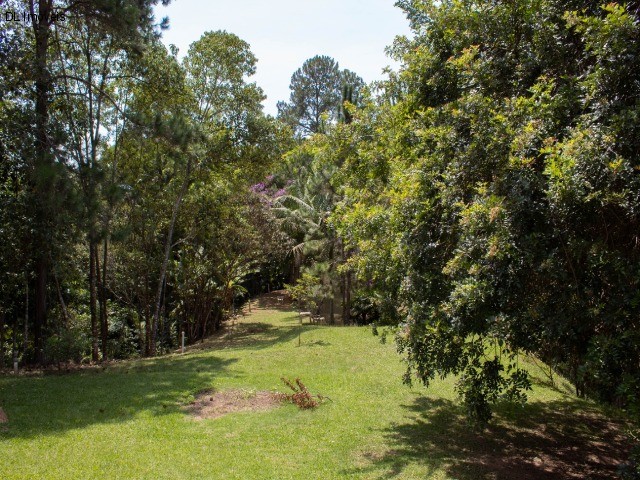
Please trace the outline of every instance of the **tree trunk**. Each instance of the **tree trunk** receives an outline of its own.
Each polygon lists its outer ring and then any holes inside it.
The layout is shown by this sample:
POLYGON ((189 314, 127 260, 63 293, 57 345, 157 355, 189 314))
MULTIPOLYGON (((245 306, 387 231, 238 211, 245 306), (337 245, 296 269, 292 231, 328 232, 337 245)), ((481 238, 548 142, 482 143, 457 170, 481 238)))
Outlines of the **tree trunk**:
POLYGON ((91 334, 92 338, 92 360, 95 362, 99 361, 98 332, 97 305, 96 284, 96 275, 97 265, 96 267, 97 253, 96 242, 91 233, 91 237, 89 241, 89 252, 90 262, 89 275, 90 299, 91 334))
POLYGON ((40 364, 44 364, 44 346, 43 329, 46 324, 46 312, 47 308, 46 297, 46 289, 48 269, 46 259, 41 256, 37 261, 36 270, 35 301, 34 322, 33 326, 34 344, 36 362, 40 364))
POLYGON ((149 315, 145 315, 145 340, 144 351, 146 356, 151 356, 151 316, 149 315))
POLYGON ((180 205, 189 185, 190 181, 191 161, 188 160, 183 184, 174 203, 172 211, 172 215, 167 236, 165 242, 164 254, 155 300, 155 307, 152 322, 152 327, 149 354, 154 357, 156 353, 157 328, 161 309, 163 288, 164 287, 167 269, 173 243, 173 235, 177 216, 180 205))
POLYGON ((107 309, 106 286, 107 271, 108 251, 108 241, 106 236, 104 240, 103 251, 102 276, 98 272, 99 284, 99 296, 100 314, 101 336, 102 357, 105 362, 108 358, 108 314, 107 309))
POLYGON ((342 276, 342 291, 343 295, 342 308, 342 319, 344 325, 348 325, 351 323, 350 318, 350 295, 351 283, 350 272, 345 272, 342 276))
MULTIPOLYGON (((26 280, 25 309, 24 333, 23 342, 23 361, 26 361, 28 346, 28 335, 29 313, 29 288, 28 277, 26 280)), ((17 338, 17 319, 16 321, 16 330, 14 333, 16 340, 17 338)), ((17 349, 17 348, 13 350, 17 360, 17 349)))
POLYGON ((14 370, 16 370, 16 366, 18 361, 18 347, 17 338, 18 324, 18 320, 17 315, 14 321, 13 338, 13 345, 12 354, 13 366, 14 370))
POLYGON ((0 369, 4 368, 5 360, 4 342, 5 328, 5 314, 3 310, 0 314, 0 369))
MULTIPOLYGON (((101 309, 101 321, 103 345, 103 358, 107 360, 108 324, 107 297, 108 248, 109 244, 109 237, 111 218, 114 207, 113 193, 108 196, 108 208, 105 216, 104 225, 104 232, 105 236, 104 240, 103 251, 102 278, 100 295, 101 309)), ((113 151, 113 163, 111 171, 111 186, 115 185, 118 167, 118 147, 119 143, 118 126, 118 116, 116 113, 115 122, 115 139, 113 151)))
MULTIPOLYGON (((333 325, 335 322, 334 302, 334 298, 331 298, 329 302, 329 320, 331 325, 333 325)), ((333 292, 332 290, 332 294, 333 296, 333 292)))
POLYGON ((57 292, 59 301, 63 316, 63 322, 65 329, 68 328, 69 313, 64 300, 59 282, 58 277, 54 269, 54 278, 57 292))
POLYGON ((34 69, 36 102, 35 103, 35 156, 36 162, 31 181, 34 195, 34 200, 36 231, 34 238, 34 251, 37 255, 35 269, 36 278, 35 285, 34 342, 36 361, 41 364, 44 362, 44 350, 43 329, 46 324, 47 305, 46 300, 47 294, 48 250, 49 246, 46 239, 49 220, 46 211, 48 204, 51 183, 50 179, 46 181, 39 177, 40 172, 48 170, 51 163, 52 153, 48 134, 49 96, 52 84, 48 69, 48 51, 50 35, 50 19, 52 8, 52 0, 39 0, 37 16, 36 15, 34 1, 30 0, 29 5, 34 33, 35 47, 35 60, 34 69))
POLYGON ((203 323, 201 339, 201 343, 203 343, 207 335, 207 326, 209 319, 211 315, 211 309, 209 309, 209 310, 205 316, 204 322, 203 323))
POLYGON ((142 318, 144 321, 144 336, 142 330, 142 326, 140 323, 140 337, 143 343, 142 350, 145 356, 149 356, 150 354, 151 325, 150 294, 150 287, 149 289, 150 281, 148 271, 145 270, 144 279, 144 287, 139 292, 141 300, 141 304, 143 307, 142 318))
POLYGON ((345 298, 345 308, 344 306, 345 314, 345 320, 347 325, 351 324, 350 312, 351 304, 351 273, 349 270, 346 274, 345 298))

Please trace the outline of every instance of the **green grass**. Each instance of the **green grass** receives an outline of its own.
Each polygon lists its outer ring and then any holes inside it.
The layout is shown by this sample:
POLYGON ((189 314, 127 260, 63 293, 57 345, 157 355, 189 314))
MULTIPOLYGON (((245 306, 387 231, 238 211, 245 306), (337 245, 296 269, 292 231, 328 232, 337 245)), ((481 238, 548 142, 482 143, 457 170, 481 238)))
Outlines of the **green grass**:
POLYGON ((209 341, 208 348, 151 360, 124 362, 110 367, 62 375, 0 377, 0 403, 11 421, 4 429, 0 425, 0 479, 286 479, 381 478, 423 479, 534 478, 565 478, 557 472, 577 472, 584 478, 595 472, 607 479, 615 469, 601 459, 621 452, 616 442, 624 442, 615 423, 604 417, 594 405, 576 399, 561 388, 549 386, 535 366, 531 367, 537 382, 526 407, 499 406, 495 422, 483 436, 469 430, 455 397, 453 379, 435 382, 429 389, 405 387, 400 381, 404 368, 393 344, 381 344, 368 328, 303 326, 300 347, 297 315, 287 311, 256 310, 234 333, 209 341), (217 419, 197 421, 181 408, 200 390, 236 388, 286 391, 279 377, 300 377, 311 391, 331 398, 316 410, 302 411, 289 404, 269 411, 233 413, 217 419))

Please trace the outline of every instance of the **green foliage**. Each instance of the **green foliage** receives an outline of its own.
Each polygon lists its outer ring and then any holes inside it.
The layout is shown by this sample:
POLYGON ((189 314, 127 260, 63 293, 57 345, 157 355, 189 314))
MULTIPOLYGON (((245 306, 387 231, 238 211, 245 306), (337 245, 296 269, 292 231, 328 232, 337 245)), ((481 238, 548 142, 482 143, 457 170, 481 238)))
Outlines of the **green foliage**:
POLYGON ((363 291, 355 292, 355 296, 352 300, 351 307, 351 316, 354 322, 358 325, 367 325, 379 322, 380 318, 380 314, 377 302, 363 291))
MULTIPOLYGON (((256 72, 256 58, 250 50, 249 44, 233 34, 225 31, 204 32, 199 40, 191 44, 183 63, 186 74, 186 83, 189 90, 191 115, 203 124, 204 130, 210 141, 214 140, 232 142, 228 147, 239 145, 244 141, 240 135, 246 130, 252 131, 253 122, 258 122, 261 114, 261 102, 264 98, 263 92, 253 83, 248 83, 246 79, 256 72), (224 127, 228 132, 221 131, 224 127)), ((234 149, 230 148, 227 155, 232 153, 234 149)))
POLYGON ((355 73, 347 69, 340 70, 338 63, 332 58, 324 55, 317 55, 305 61, 303 65, 292 75, 290 87, 291 93, 289 103, 282 101, 278 102, 278 117, 290 126, 299 138, 326 131, 327 121, 331 122, 339 118, 345 119, 350 114, 344 108, 344 102, 356 104, 364 84, 363 80, 355 73))
POLYGON ((289 285, 285 284, 285 288, 290 296, 298 303, 299 308, 303 309, 305 308, 313 311, 317 310, 318 306, 326 297, 326 292, 319 278, 307 272, 304 272, 301 277, 297 279, 295 285, 289 285))
POLYGON ((82 363, 90 359, 91 353, 91 337, 81 330, 74 328, 63 329, 59 334, 53 334, 48 337, 45 346, 45 358, 50 362, 54 364, 59 364, 70 360, 78 364, 82 363))
MULTIPOLYGON (((186 329, 190 342, 219 328, 244 280, 255 271, 261 257, 271 252, 260 238, 269 232, 246 191, 290 144, 284 128, 262 113, 263 92, 247 79, 255 72, 256 59, 246 42, 226 31, 208 32, 194 42, 182 63, 160 43, 152 22, 153 1, 60 2, 37 2, 36 7, 69 11, 65 24, 47 23, 47 31, 11 26, 1 34, 0 48, 9 61, 1 66, 0 141, 0 229, 7 248, 0 253, 0 356, 7 359, 10 346, 21 361, 63 361, 66 354, 77 357, 73 339, 76 331, 90 334, 93 360, 114 358, 165 351, 176 345, 180 329, 186 329), (36 122, 47 141, 38 140, 32 130, 36 122), (45 35, 49 49, 34 51, 45 35), (72 327, 67 324, 72 316, 80 323, 72 327)), ((11 2, 6 8, 22 9, 19 2, 11 2)))
POLYGON ((109 341, 108 350, 109 358, 120 359, 134 358, 140 355, 142 342, 136 320, 138 316, 135 309, 118 302, 110 302, 109 323, 109 328, 108 335, 109 341))
POLYGON ((69 23, 0 33, 0 52, 7 61, 0 68, 0 233, 4 242, 0 257, 0 357, 36 361, 84 358, 90 333, 92 359, 98 361, 99 325, 104 359, 171 350, 184 330, 191 342, 217 330, 250 280, 267 279, 268 288, 290 277, 290 294, 308 309, 324 309, 333 321, 336 299, 341 298, 343 320, 394 326, 399 350, 408 362, 407 383, 416 378, 428 385, 451 374, 473 424, 484 426, 501 400, 524 403, 531 381, 519 361, 532 353, 570 378, 579 394, 621 406, 637 415, 640 395, 640 241, 640 21, 636 4, 523 0, 508 2, 398 0, 414 30, 413 38, 399 37, 388 51, 403 67, 369 92, 359 77, 325 55, 311 58, 292 76, 290 102, 279 104, 279 117, 292 131, 262 112, 263 91, 250 81, 258 62, 245 41, 226 31, 207 32, 192 44, 182 62, 157 41, 151 15, 155 1, 39 2, 40 8, 69 8, 69 23))
POLYGON ((521 401, 530 383, 517 365, 520 352, 533 352, 569 375, 579 393, 633 408, 637 403, 640 353, 633 345, 640 329, 636 314, 640 277, 637 235, 640 208, 637 128, 640 48, 637 13, 613 3, 598 9, 589 2, 574 4, 569 12, 561 2, 521 1, 487 7, 484 3, 399 1, 413 25, 414 39, 399 38, 390 50, 404 67, 384 85, 386 93, 363 109, 352 127, 363 140, 343 166, 345 197, 335 216, 338 229, 355 253, 349 263, 380 303, 383 323, 400 324, 398 346, 409 362, 409 374, 428 384, 438 375, 459 375, 458 389, 473 421, 483 425, 490 417, 490 406, 505 397, 521 401))

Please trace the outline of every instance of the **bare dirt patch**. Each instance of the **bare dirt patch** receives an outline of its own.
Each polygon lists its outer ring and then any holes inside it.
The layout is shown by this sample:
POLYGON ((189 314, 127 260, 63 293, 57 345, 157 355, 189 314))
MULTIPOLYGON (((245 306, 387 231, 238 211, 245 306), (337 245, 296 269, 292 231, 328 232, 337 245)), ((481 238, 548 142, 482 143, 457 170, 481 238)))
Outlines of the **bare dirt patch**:
POLYGON ((3 410, 4 409, 0 408, 0 424, 3 424, 8 423, 8 418, 6 414, 3 410))
POLYGON ((217 418, 233 412, 256 411, 265 411, 273 409, 282 404, 282 395, 277 393, 266 391, 254 391, 242 389, 233 389, 217 392, 209 390, 199 393, 193 402, 186 407, 186 411, 199 420, 217 418))

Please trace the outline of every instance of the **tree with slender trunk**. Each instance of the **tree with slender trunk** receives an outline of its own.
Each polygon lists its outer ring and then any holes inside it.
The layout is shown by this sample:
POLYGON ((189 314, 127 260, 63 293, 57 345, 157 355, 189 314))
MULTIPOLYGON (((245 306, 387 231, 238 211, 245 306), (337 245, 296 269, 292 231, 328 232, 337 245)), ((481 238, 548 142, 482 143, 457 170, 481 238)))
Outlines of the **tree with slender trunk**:
POLYGON ((53 0, 39 0, 36 7, 34 0, 30 0, 28 5, 31 16, 34 35, 35 130, 35 162, 31 178, 31 189, 33 197, 35 231, 33 252, 37 252, 35 260, 35 287, 34 344, 37 362, 43 363, 43 334, 42 330, 46 323, 47 305, 47 283, 49 264, 47 233, 50 227, 48 221, 51 217, 47 207, 51 192, 52 180, 44 173, 52 171, 53 152, 49 134, 49 114, 50 96, 53 84, 49 69, 49 44, 51 33, 51 15, 53 11, 53 0))
MULTIPOLYGON (((78 0, 29 0, 27 4, 33 33, 33 67, 31 73, 34 85, 35 140, 34 145, 34 157, 29 176, 34 234, 32 238, 34 261, 35 287, 33 334, 36 362, 44 363, 44 343, 43 330, 46 325, 48 307, 47 303, 49 276, 51 267, 50 262, 55 241, 54 230, 62 213, 60 202, 56 193, 60 179, 61 164, 56 158, 60 151, 59 139, 52 134, 51 115, 53 88, 59 83, 52 73, 53 68, 52 43, 59 13, 68 18, 86 19, 88 24, 92 22, 111 34, 126 37, 132 42, 140 41, 152 35, 153 16, 152 8, 159 0, 106 0, 99 2, 86 2, 78 0)), ((90 262, 95 249, 96 232, 89 231, 89 252, 90 262)), ((93 277, 97 273, 90 267, 89 277, 93 277)), ((91 143, 94 148, 97 135, 91 137, 91 143)), ((91 78, 86 86, 95 88, 91 78)), ((89 278, 91 288, 95 287, 95 281, 89 278)), ((92 306, 93 315, 96 309, 92 306)), ((89 57, 94 53, 90 50, 89 57)), ((169 1, 163 0, 164 5, 169 1)))

